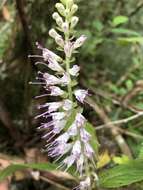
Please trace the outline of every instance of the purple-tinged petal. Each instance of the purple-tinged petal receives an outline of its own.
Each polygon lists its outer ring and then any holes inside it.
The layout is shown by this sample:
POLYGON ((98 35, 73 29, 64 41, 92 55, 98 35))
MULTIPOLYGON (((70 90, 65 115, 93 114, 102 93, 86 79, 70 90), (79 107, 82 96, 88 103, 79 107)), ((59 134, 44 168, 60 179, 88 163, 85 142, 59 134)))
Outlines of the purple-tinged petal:
POLYGON ((76 98, 79 102, 83 103, 85 99, 88 94, 88 90, 80 89, 77 90, 76 91, 75 89, 74 94, 76 98))

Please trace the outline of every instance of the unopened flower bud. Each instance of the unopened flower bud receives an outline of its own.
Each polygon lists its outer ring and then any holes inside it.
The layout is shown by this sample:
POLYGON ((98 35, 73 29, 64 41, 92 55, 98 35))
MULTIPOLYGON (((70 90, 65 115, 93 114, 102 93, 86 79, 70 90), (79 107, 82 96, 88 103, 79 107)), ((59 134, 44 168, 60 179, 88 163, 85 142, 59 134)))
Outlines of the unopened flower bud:
POLYGON ((62 47, 64 47, 64 40, 60 37, 56 37, 55 40, 58 45, 62 47))
POLYGON ((65 33, 68 32, 69 28, 69 26, 67 22, 65 22, 62 24, 62 28, 65 33))
POLYGON ((65 6, 64 8, 63 4, 59 3, 56 3, 55 7, 56 7, 59 13, 63 16, 65 16, 65 6))
POLYGON ((73 4, 71 10, 71 14, 73 14, 78 10, 78 6, 75 4, 73 4))
POLYGON ((55 20, 59 18, 61 16, 56 12, 55 11, 52 15, 53 19, 55 20))
POLYGON ((74 49, 76 49, 82 46, 85 41, 87 38, 85 35, 83 35, 77 39, 74 44, 74 49))
POLYGON ((60 36, 56 31, 55 29, 51 29, 49 32, 49 35, 53 38, 55 39, 56 37, 60 37, 60 36))
POLYGON ((56 20, 57 25, 61 27, 63 23, 63 19, 60 17, 59 16, 56 20))
POLYGON ((79 18, 75 16, 73 18, 72 16, 71 23, 71 28, 74 28, 77 24, 79 20, 79 18))

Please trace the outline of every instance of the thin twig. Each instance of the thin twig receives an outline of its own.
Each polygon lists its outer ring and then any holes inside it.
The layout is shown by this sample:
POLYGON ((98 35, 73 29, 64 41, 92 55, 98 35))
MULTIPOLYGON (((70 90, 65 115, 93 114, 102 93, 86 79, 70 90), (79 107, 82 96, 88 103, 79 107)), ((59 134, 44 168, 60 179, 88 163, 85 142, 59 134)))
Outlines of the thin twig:
MULTIPOLYGON (((106 127, 109 129, 110 129, 111 133, 114 138, 116 142, 120 148, 123 154, 127 155, 130 158, 132 158, 132 154, 128 145, 120 133, 119 130, 117 130, 115 125, 112 124, 106 127)), ((95 111, 99 116, 104 123, 107 124, 105 123, 110 123, 110 119, 105 112, 104 109, 103 109, 97 105, 95 101, 90 98, 87 98, 87 100, 89 104, 95 111)))
POLYGON ((114 121, 101 125, 95 128, 97 129, 95 130, 99 130, 111 125, 116 125, 124 123, 128 123, 128 122, 138 118, 138 117, 143 116, 143 112, 140 112, 130 117, 123 119, 114 121))
POLYGON ((119 128, 121 127, 116 127, 116 129, 120 131, 120 132, 124 134, 132 137, 136 139, 140 139, 143 140, 143 136, 138 134, 136 134, 132 132, 128 131, 124 129, 119 128))
POLYGON ((59 189, 64 190, 70 190, 70 189, 58 183, 56 183, 56 182, 49 179, 43 176, 40 176, 40 180, 41 178, 42 180, 47 182, 55 186, 59 189))
POLYGON ((141 8, 143 8, 143 2, 139 3, 139 5, 135 8, 136 9, 132 11, 128 16, 128 17, 132 17, 133 16, 140 11, 141 8))

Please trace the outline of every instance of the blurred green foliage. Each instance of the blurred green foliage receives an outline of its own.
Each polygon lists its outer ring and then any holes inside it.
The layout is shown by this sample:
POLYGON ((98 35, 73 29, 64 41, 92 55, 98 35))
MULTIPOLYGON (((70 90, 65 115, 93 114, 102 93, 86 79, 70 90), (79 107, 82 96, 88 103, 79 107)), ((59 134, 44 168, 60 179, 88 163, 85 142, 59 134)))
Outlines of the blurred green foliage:
MULTIPOLYGON (((143 4, 141 0, 107 0, 77 0, 79 7, 78 15, 80 18, 77 35, 83 34, 87 35, 88 39, 82 49, 80 54, 77 54, 77 64, 81 65, 80 85, 91 90, 94 93, 93 98, 99 105, 105 109, 112 120, 118 119, 131 116, 132 112, 124 108, 120 108, 112 102, 112 97, 120 99, 133 89, 137 81, 143 81, 143 33, 142 29, 143 23, 143 4), (99 91, 104 96, 99 96, 99 91)), ((17 129, 28 136, 30 133, 32 126, 36 125, 32 118, 35 113, 35 102, 32 97, 37 94, 41 89, 29 86, 28 82, 34 78, 34 72, 36 72, 32 66, 32 63, 27 58, 27 57, 31 50, 27 50, 25 30, 23 30, 23 25, 16 5, 16 1, 7 1, 5 5, 0 3, 0 87, 1 91, 0 95, 0 99, 4 104, 5 108, 10 114, 12 120, 17 129)), ((21 8, 26 12, 24 16, 27 22, 28 30, 28 34, 30 34, 30 42, 33 48, 32 52, 37 52, 35 46, 35 42, 38 41, 50 49, 54 49, 55 45, 48 35, 48 31, 54 24, 51 15, 54 10, 54 5, 57 0, 25 0, 24 6, 21 8)), ((142 126, 143 122, 142 117, 136 120, 122 126, 123 128, 133 133, 141 135, 143 134, 142 126)), ((142 140, 133 138, 128 136, 125 136, 130 148, 135 156, 138 155, 140 148, 142 148, 142 140)), ((131 103, 141 109, 143 109, 142 102, 143 98, 142 89, 131 101, 131 103)), ((88 115, 89 119, 97 124, 102 123, 91 109, 88 115)), ((0 131, 5 131, 4 124, 0 116, 0 131)), ((0 148, 3 152, 3 145, 0 148)))

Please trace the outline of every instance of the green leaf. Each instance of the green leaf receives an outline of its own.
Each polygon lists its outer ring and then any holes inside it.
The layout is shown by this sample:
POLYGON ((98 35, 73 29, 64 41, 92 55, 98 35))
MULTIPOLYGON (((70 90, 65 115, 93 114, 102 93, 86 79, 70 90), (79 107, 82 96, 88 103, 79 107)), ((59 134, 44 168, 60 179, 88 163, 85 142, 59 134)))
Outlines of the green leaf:
POLYGON ((65 129, 65 131, 70 127, 75 120, 76 115, 78 111, 79 110, 73 109, 71 114, 68 119, 66 125, 64 129, 65 129))
POLYGON ((97 155, 98 153, 99 143, 98 142, 95 129, 92 125, 92 123, 91 125, 88 121, 85 126, 85 129, 90 133, 91 137, 91 142, 90 142, 96 153, 97 155))
POLYGON ((129 79, 126 81, 126 86, 128 90, 131 90, 133 87, 133 81, 129 79))
POLYGON ((51 171, 56 170, 57 166, 57 165, 50 163, 32 163, 30 164, 13 164, 9 166, 0 172, 0 181, 4 180, 7 177, 11 175, 15 172, 19 170, 23 170, 28 168, 40 170, 47 171, 51 171))
POLYGON ((128 22, 129 18, 128 20, 128 17, 120 15, 121 16, 117 16, 113 19, 112 23, 114 27, 115 25, 115 27, 121 24, 123 24, 127 22, 128 22))
POLYGON ((92 27, 95 27, 98 32, 101 32, 102 31, 104 27, 103 23, 98 20, 95 20, 92 25, 94 26, 92 27))
POLYGON ((110 32, 117 34, 131 35, 134 36, 139 36, 141 35, 137 32, 132 30, 121 28, 115 28, 110 30, 112 31, 110 32))
POLYGON ((115 164, 124 164, 129 162, 129 160, 128 156, 124 155, 120 156, 119 158, 119 156, 115 156, 112 158, 115 164))
POLYGON ((143 159, 143 143, 141 143, 141 144, 138 156, 139 159, 143 159))
POLYGON ((100 183, 101 187, 106 188, 116 188, 129 185, 133 183, 138 182, 143 180, 143 159, 138 159, 130 161, 128 163, 119 165, 107 170, 100 173, 99 176, 100 183))
POLYGON ((131 37, 125 38, 121 37, 123 38, 119 38, 117 39, 121 42, 134 43, 141 43, 142 45, 143 41, 143 37, 131 37))

